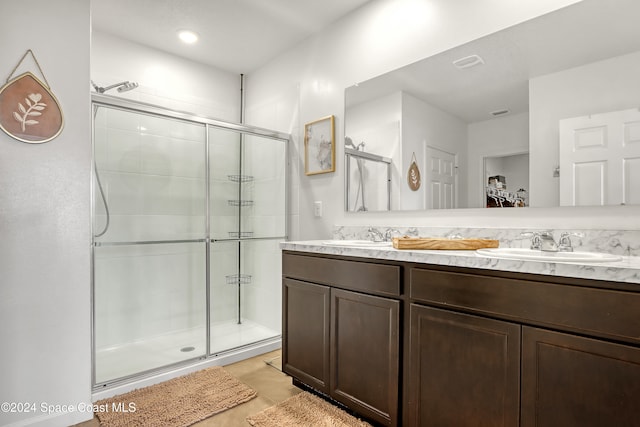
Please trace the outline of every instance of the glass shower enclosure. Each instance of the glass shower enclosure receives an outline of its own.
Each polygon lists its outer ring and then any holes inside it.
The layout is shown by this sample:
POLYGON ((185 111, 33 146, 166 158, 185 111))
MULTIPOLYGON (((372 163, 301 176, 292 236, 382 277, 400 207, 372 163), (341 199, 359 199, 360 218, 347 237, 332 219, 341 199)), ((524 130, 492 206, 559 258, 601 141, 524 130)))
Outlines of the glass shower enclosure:
POLYGON ((286 239, 287 173, 287 154, 289 135, 243 125, 218 121, 95 93, 92 97, 94 115, 93 138, 94 157, 92 258, 93 262, 93 384, 95 389, 125 382, 137 377, 268 343, 279 343, 281 334, 280 259, 279 242, 286 239))

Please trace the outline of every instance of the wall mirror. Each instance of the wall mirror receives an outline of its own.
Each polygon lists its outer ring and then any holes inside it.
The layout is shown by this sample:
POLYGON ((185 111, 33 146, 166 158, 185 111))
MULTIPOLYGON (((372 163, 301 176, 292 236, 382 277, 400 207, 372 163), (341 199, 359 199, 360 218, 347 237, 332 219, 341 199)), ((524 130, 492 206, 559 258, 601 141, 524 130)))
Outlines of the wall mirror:
MULTIPOLYGON (((640 204, 640 24, 640 3, 636 0, 584 0, 578 3, 506 29, 345 89, 345 148, 391 160, 389 206, 391 210, 407 210, 499 207, 494 202, 501 199, 515 201, 501 205, 547 207, 560 206, 640 204), (420 172, 420 185, 408 185, 408 174, 420 172)), ((345 191, 346 211, 386 210, 384 203, 372 203, 385 195, 384 181, 373 168, 366 169, 371 162, 360 162, 344 179, 351 195, 345 191), (371 200, 372 206, 362 206, 362 200, 371 200)))

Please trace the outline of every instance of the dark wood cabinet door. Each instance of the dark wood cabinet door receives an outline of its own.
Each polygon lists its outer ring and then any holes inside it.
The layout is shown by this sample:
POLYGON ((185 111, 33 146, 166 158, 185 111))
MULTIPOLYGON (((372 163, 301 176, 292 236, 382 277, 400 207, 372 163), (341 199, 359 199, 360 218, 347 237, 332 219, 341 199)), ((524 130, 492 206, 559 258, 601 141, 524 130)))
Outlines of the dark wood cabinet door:
POLYGON ((331 396, 364 416, 384 425, 398 425, 399 376, 399 337, 400 301, 336 289, 331 289, 331 396))
POLYGON ((329 393, 329 364, 330 288, 328 287, 284 278, 283 286, 283 371, 306 384, 324 393, 329 393))
POLYGON ((410 307, 410 363, 411 375, 409 381, 409 422, 410 426, 459 427, 471 426, 514 427, 519 425, 520 364, 520 325, 511 323, 413 304, 410 307))
POLYGON ((527 327, 523 327, 522 396, 521 427, 579 426, 583 427, 640 426, 640 348, 556 332, 527 327))

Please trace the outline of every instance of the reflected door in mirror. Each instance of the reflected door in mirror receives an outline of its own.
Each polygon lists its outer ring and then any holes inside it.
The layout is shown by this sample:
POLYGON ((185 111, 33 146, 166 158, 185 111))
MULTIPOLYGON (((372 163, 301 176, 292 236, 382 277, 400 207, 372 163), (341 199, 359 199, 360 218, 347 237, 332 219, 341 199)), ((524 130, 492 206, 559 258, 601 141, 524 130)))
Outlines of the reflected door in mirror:
POLYGON ((630 109, 560 120, 560 205, 565 206, 580 206, 634 204, 640 203, 640 110, 630 109))
POLYGON ((455 155, 432 147, 426 147, 427 163, 426 179, 429 184, 425 187, 429 193, 426 198, 428 204, 427 209, 450 209, 455 208, 456 192, 455 161, 455 155))

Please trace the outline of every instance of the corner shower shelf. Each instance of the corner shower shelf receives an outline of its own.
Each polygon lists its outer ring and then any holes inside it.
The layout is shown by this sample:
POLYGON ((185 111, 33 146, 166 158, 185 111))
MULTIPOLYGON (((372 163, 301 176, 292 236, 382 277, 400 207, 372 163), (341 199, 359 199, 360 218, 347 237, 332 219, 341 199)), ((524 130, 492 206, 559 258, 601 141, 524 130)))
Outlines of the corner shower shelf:
POLYGON ((251 282, 252 277, 251 275, 243 274, 235 274, 231 275, 227 275, 226 278, 226 283, 229 284, 233 285, 238 284, 236 285, 245 284, 250 284, 251 282))
POLYGON ((254 180, 254 176, 244 175, 228 175, 228 179, 231 181, 236 182, 249 182, 254 180))
POLYGON ((240 232, 238 231, 232 231, 228 232, 230 238, 249 238, 253 237, 254 233, 255 232, 245 231, 240 232))
POLYGON ((228 200, 228 204, 231 206, 240 206, 244 207, 249 206, 253 206, 254 202, 253 200, 228 200))

